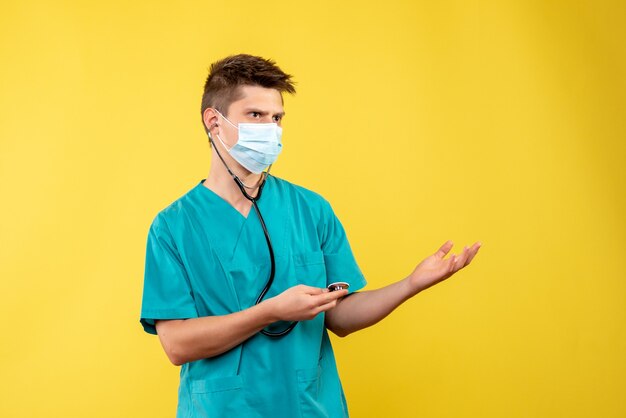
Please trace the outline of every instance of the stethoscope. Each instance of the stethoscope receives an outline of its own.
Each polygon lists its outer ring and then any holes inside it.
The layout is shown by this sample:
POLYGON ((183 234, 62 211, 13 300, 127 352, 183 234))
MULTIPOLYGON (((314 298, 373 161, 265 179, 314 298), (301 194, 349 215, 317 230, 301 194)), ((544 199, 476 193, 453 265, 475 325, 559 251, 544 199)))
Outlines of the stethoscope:
MULTIPOLYGON (((239 177, 231 171, 219 151, 209 133, 209 140, 223 164, 239 188, 245 198, 252 202, 253 206, 262 226, 267 245, 271 263, 270 275, 264 288, 257 298, 255 305, 258 305, 263 299, 269 290, 274 280, 275 272, 275 258, 272 243, 265 223, 257 203, 261 196, 264 185, 271 169, 271 164, 264 173, 262 181, 258 188, 258 192, 256 197, 250 196, 245 189, 246 187, 239 177)), ((281 331, 277 332, 273 332, 262 329, 261 333, 267 336, 276 338, 285 336, 291 332, 299 321, 293 321, 288 327, 281 331)), ((340 281, 329 284, 327 287, 330 292, 349 288, 349 283, 340 281)))
MULTIPOLYGON (((260 221, 265 237, 270 257, 271 265, 270 274, 267 283, 257 298, 255 305, 259 304, 263 299, 269 290, 274 280, 276 267, 275 262, 275 257, 273 248, 267 228, 257 203, 261 196, 263 188, 272 165, 264 173, 262 181, 259 187, 256 197, 251 197, 245 189, 246 187, 237 175, 232 172, 221 155, 209 134, 209 140, 217 153, 220 159, 246 199, 252 202, 253 207, 260 221)), ((277 332, 273 332, 263 329, 259 332, 267 336, 276 338, 285 336, 293 330, 299 321, 293 321, 288 327, 281 331, 277 332)))

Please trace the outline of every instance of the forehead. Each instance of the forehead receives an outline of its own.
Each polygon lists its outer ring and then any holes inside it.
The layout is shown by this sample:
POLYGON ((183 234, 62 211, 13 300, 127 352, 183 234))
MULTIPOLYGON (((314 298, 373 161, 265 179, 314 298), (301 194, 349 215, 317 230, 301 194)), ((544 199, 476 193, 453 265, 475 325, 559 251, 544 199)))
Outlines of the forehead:
POLYGON ((283 101, 281 93, 277 89, 245 85, 239 87, 240 96, 237 100, 232 102, 229 108, 229 111, 241 111, 250 108, 257 108, 264 111, 274 113, 283 113, 283 101))

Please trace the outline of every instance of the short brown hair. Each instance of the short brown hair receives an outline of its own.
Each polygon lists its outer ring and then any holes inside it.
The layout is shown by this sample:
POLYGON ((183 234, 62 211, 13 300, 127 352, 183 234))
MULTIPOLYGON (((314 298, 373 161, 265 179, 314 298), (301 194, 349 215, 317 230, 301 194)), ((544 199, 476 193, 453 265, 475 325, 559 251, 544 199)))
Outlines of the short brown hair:
MULTIPOLYGON (((226 116, 230 104, 242 97, 240 86, 246 85, 259 86, 267 88, 273 88, 281 92, 295 93, 295 87, 290 75, 282 71, 272 60, 246 54, 237 54, 223 59, 214 63, 210 66, 209 73, 205 83, 201 107, 202 119, 205 110, 210 107, 215 108, 226 116)), ((203 118, 203 127, 208 131, 203 118)))

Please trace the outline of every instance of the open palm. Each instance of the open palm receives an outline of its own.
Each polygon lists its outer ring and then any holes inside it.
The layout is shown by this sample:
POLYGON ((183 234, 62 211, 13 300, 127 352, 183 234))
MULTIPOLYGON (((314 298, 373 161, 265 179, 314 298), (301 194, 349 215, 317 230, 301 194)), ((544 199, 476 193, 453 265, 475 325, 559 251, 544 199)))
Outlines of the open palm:
POLYGON ((440 247, 438 251, 423 260, 414 270, 409 277, 412 289, 417 292, 432 286, 448 278, 471 262, 481 246, 481 242, 476 242, 469 248, 465 246, 462 253, 458 255, 453 254, 445 260, 444 258, 450 251, 454 245, 452 241, 448 241, 440 247))

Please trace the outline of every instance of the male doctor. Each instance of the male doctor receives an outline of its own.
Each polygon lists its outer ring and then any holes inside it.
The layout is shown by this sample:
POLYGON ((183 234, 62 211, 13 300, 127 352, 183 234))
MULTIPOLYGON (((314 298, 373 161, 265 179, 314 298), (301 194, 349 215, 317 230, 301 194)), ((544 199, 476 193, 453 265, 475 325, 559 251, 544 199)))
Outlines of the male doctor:
POLYGON ((212 161, 208 175, 156 215, 150 227, 147 244, 141 323, 147 333, 157 334, 170 362, 181 366, 177 417, 348 417, 348 411, 327 330, 341 337, 379 322, 410 297, 446 279, 470 263, 480 247, 480 242, 446 258, 454 243, 448 241, 420 263, 409 276, 380 289, 357 292, 367 284, 354 258, 344 230, 328 202, 316 193, 269 174, 269 169, 282 150, 283 93, 296 92, 290 76, 269 59, 242 54, 228 57, 213 64, 205 84, 201 112, 211 147, 212 161), (344 282, 337 291, 326 288, 334 282, 344 282))

